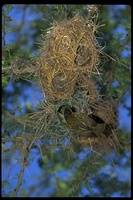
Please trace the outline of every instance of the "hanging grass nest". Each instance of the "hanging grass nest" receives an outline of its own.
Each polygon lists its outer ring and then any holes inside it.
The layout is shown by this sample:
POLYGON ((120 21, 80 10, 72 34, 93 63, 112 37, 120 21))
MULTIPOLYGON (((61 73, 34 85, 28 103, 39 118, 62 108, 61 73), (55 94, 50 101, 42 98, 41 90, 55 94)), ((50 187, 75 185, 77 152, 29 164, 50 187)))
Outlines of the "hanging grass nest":
POLYGON ((86 19, 79 15, 76 16, 69 20, 63 20, 58 23, 54 23, 52 28, 48 31, 46 35, 46 39, 43 47, 42 47, 38 62, 40 66, 40 77, 41 85, 45 94, 46 98, 51 99, 58 100, 70 98, 74 91, 75 86, 79 79, 81 80, 83 76, 82 76, 85 72, 90 78, 92 73, 98 73, 97 67, 100 63, 99 56, 101 49, 96 42, 95 33, 97 27, 93 22, 93 26, 90 19, 88 23, 86 19))
POLYGON ((118 106, 115 100, 111 97, 107 97, 103 99, 99 99, 99 100, 92 109, 93 114, 99 117, 105 122, 106 126, 106 127, 105 131, 107 130, 107 132, 105 132, 106 133, 104 134, 108 136, 109 134, 108 132, 110 130, 116 129, 118 125, 118 106))
MULTIPOLYGON (((54 102, 50 111, 51 111, 48 118, 49 123, 45 120, 46 122, 44 129, 46 129, 48 124, 49 124, 48 129, 50 139, 53 140, 58 138, 59 140, 65 138, 67 136, 72 138, 72 142, 75 144, 90 148, 93 151, 110 153, 111 150, 116 148, 120 145, 115 133, 117 128, 118 122, 117 120, 118 116, 117 105, 112 100, 108 99, 101 99, 95 83, 92 78, 94 74, 99 74, 98 67, 100 63, 100 54, 102 53, 102 49, 96 41, 95 33, 98 27, 91 18, 91 14, 88 21, 80 15, 75 15, 72 19, 68 20, 65 19, 60 22, 53 23, 52 28, 46 33, 45 41, 38 59, 38 61, 40 72, 40 80, 43 91, 47 100, 53 100, 54 102), (96 116, 100 118, 105 124, 105 128, 98 137, 86 138, 82 137, 79 138, 68 129, 64 126, 62 130, 63 123, 58 119, 57 115, 57 111, 62 104, 73 106, 78 111, 87 114, 91 113, 96 116), (49 116, 51 115, 55 117, 55 121, 49 116), (57 134, 54 138, 54 135, 57 130, 57 134)), ((47 118, 47 113, 45 109, 45 118, 47 118)), ((42 123, 45 122, 43 118, 42 123)))
POLYGON ((94 80, 90 79, 89 74, 85 73, 81 73, 83 74, 80 74, 78 81, 76 82, 76 86, 75 91, 75 93, 77 88, 77 90, 81 89, 85 93, 84 98, 85 99, 87 104, 93 102, 97 101, 99 98, 99 91, 97 90, 96 83, 95 84, 94 80))
POLYGON ((116 150, 120 148, 121 148, 121 146, 115 134, 114 132, 114 134, 109 136, 110 137, 106 137, 104 134, 101 134, 101 137, 94 138, 90 138, 84 139, 83 137, 79 139, 75 139, 75 141, 74 139, 75 145, 80 145, 84 147, 87 147, 94 152, 96 152, 101 154, 105 153, 108 154, 112 153, 110 152, 115 149, 116 150))
POLYGON ((99 136, 100 137, 84 138, 85 137, 77 138, 75 141, 76 143, 89 148, 93 151, 100 152, 105 152, 108 154, 110 153, 112 149, 122 148, 118 140, 116 135, 116 131, 118 124, 118 106, 114 100, 112 98, 106 97, 106 99, 99 99, 99 101, 94 104, 91 110, 93 114, 97 116, 104 121, 105 125, 105 129, 104 130, 99 136))

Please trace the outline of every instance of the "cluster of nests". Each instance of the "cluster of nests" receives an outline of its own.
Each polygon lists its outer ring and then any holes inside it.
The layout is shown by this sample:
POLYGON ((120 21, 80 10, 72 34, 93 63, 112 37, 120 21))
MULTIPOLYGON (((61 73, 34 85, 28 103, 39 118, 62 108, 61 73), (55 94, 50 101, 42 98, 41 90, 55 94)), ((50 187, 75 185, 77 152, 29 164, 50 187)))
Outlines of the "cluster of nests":
POLYGON ((54 23, 51 29, 47 33, 45 37, 45 42, 40 54, 39 58, 40 76, 41 86, 44 92, 46 98, 55 102, 59 101, 61 102, 66 99, 72 99, 74 94, 77 90, 86 91, 87 98, 86 99, 86 104, 92 103, 92 107, 91 110, 93 114, 101 118, 105 123, 105 129, 100 138, 77 139, 77 143, 82 145, 87 146, 93 150, 105 149, 107 153, 109 148, 114 148, 118 146, 118 142, 115 135, 115 131, 117 127, 117 119, 118 115, 116 103, 110 99, 100 99, 98 91, 95 82, 91 79, 92 75, 98 74, 98 67, 100 63, 100 59, 101 47, 97 43, 95 35, 95 32, 97 28, 95 24, 90 20, 88 21, 80 15, 76 15, 76 16, 69 20, 63 20, 58 23, 54 23))
MULTIPOLYGON (((74 92, 76 84, 83 81, 82 80, 88 76, 90 77, 92 73, 96 73, 96 67, 99 63, 99 51, 96 47, 96 41, 94 35, 94 30, 93 25, 89 27, 85 19, 80 16, 76 16, 70 20, 63 20, 62 22, 53 24, 53 26, 47 34, 46 39, 45 46, 42 50, 39 60, 41 71, 41 80, 42 88, 44 89, 46 97, 52 99, 57 100, 61 100, 66 98, 70 98, 74 92)), ((84 87, 84 82, 82 86, 84 87)))

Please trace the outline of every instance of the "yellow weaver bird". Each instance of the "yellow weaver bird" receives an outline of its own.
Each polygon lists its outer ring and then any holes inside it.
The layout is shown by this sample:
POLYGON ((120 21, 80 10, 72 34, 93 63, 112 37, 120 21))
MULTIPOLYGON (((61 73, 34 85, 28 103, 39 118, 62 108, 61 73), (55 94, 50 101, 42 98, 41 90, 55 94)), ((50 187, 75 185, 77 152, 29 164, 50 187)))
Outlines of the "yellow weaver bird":
POLYGON ((71 130, 75 133, 76 133, 80 136, 87 137, 97 137, 101 135, 105 128, 105 124, 103 120, 96 116, 92 114, 88 116, 88 115, 85 114, 80 112, 76 112, 74 109, 69 106, 66 106, 64 105, 60 107, 58 111, 62 114, 65 119, 67 125, 70 129, 71 130))

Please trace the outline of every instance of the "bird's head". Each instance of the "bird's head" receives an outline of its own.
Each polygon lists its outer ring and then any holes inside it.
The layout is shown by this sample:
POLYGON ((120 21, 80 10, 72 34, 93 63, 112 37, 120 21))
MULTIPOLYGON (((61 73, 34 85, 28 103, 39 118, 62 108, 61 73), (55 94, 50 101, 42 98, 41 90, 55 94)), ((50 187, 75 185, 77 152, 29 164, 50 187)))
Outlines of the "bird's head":
POLYGON ((60 107, 58 111, 59 112, 66 118, 71 114, 76 111, 75 110, 73 107, 72 107, 65 105, 64 105, 60 107))

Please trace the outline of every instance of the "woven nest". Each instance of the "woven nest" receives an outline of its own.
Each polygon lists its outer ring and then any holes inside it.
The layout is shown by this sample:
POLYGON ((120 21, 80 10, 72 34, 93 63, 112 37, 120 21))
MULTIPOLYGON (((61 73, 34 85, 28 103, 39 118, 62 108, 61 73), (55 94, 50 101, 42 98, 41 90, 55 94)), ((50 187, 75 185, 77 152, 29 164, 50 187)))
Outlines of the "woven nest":
POLYGON ((93 114, 97 116, 104 121, 105 125, 105 129, 104 130, 99 136, 99 137, 86 138, 82 137, 75 140, 76 143, 89 148, 94 151, 110 153, 112 149, 116 149, 120 147, 122 147, 121 146, 116 136, 116 131, 118 124, 118 106, 115 101, 111 98, 106 97, 108 98, 104 99, 100 99, 96 102, 94 106, 91 110, 93 114))
MULTIPOLYGON (((70 20, 64 20, 58 23, 54 23, 52 28, 48 31, 46 37, 46 41, 39 57, 40 73, 41 84, 47 98, 52 98, 56 100, 68 98, 73 94, 76 83, 80 77, 81 80, 83 73, 87 73, 90 77, 92 73, 97 73, 97 69, 96 67, 99 63, 99 57, 100 49, 98 45, 96 45, 96 40, 94 34, 96 30, 96 25, 88 25, 86 19, 78 15, 70 20)), ((91 20, 88 21, 91 22, 91 20)))
POLYGON ((118 140, 114 132, 114 134, 113 134, 108 137, 107 137, 103 134, 101 134, 101 137, 93 138, 83 139, 85 138, 80 138, 74 141, 77 144, 79 144, 85 147, 87 147, 93 151, 95 152, 102 153, 110 154, 113 149, 117 149, 122 147, 121 146, 118 140))
POLYGON ((79 77, 79 78, 77 82, 77 86, 79 86, 82 90, 87 92, 86 94, 86 98, 85 96, 86 100, 88 97, 89 104, 91 101, 94 102, 99 99, 99 93, 97 89, 96 84, 93 80, 89 78, 89 74, 85 73, 82 73, 79 77))
POLYGON ((118 124, 118 106, 117 104, 112 98, 106 97, 106 99, 100 99, 92 109, 93 114, 99 117, 104 121, 106 125, 106 129, 104 130, 115 129, 116 129, 118 124))
POLYGON ((47 33, 45 42, 38 59, 38 63, 40 68, 40 80, 42 88, 45 94, 45 97, 49 100, 54 100, 60 107, 60 99, 62 105, 66 101, 70 101, 72 106, 76 107, 76 109, 81 109, 78 111, 88 114, 88 110, 92 112, 92 114, 98 117, 103 120, 105 124, 105 128, 99 137, 89 138, 77 138, 73 141, 83 146, 88 147, 93 150, 98 152, 104 150, 102 151, 109 153, 113 147, 113 149, 118 147, 119 143, 115 135, 115 131, 117 127, 118 121, 117 122, 118 114, 117 107, 114 102, 109 99, 100 99, 98 91, 95 83, 92 79, 92 74, 99 74, 97 67, 100 63, 99 55, 101 54, 101 47, 96 44, 95 32, 98 27, 90 18, 88 21, 79 15, 76 15, 75 17, 69 20, 64 20, 58 23, 54 23, 51 29, 47 33))

